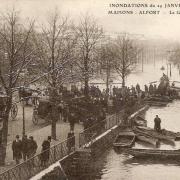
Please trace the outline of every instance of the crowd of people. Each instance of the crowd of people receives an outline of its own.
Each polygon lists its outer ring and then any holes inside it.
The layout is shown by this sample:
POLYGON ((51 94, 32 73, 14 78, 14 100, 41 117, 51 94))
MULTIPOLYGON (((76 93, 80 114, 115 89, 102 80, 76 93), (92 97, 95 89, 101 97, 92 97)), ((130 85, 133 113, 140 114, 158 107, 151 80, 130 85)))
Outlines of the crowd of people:
MULTIPOLYGON (((15 160, 16 164, 19 164, 22 158, 25 161, 35 156, 38 146, 36 141, 34 140, 33 136, 30 136, 28 139, 27 135, 24 135, 21 140, 19 136, 20 135, 16 135, 16 139, 13 141, 12 146, 13 156, 13 160, 15 160)), ((51 140, 51 136, 48 136, 47 140, 44 140, 42 144, 42 148, 41 153, 42 151, 40 158, 42 167, 43 166, 45 166, 47 161, 49 160, 49 152, 51 140)))
MULTIPOLYGON (((30 165, 34 166, 36 165, 33 158, 36 154, 38 147, 37 143, 31 135, 28 139, 27 135, 24 135, 21 140, 19 136, 20 135, 16 135, 16 139, 14 140, 12 144, 13 160, 18 164, 20 163, 22 159, 25 161, 30 160, 30 165)), ((38 156, 37 157, 40 162, 40 164, 37 164, 44 167, 49 164, 48 163, 50 156, 51 138, 51 136, 49 136, 42 142, 41 149, 41 154, 38 156)), ((68 151, 69 154, 74 146, 75 148, 75 139, 74 132, 71 130, 68 134, 67 140, 67 144, 66 144, 68 151)))
MULTIPOLYGON (((67 142, 67 147, 69 151, 75 146, 74 131, 74 126, 76 122, 83 121, 84 129, 86 129, 90 127, 94 124, 103 120, 106 118, 106 114, 111 114, 119 111, 125 108, 127 112, 130 111, 135 104, 141 102, 145 98, 154 95, 163 95, 165 90, 160 87, 165 87, 166 92, 169 81, 166 75, 164 73, 157 88, 156 84, 151 83, 148 85, 145 84, 143 90, 138 83, 134 86, 128 87, 119 87, 113 86, 111 93, 109 89, 106 90, 104 89, 101 90, 98 86, 93 85, 89 87, 89 99, 83 98, 83 94, 84 88, 79 89, 74 85, 69 92, 66 87, 60 87, 58 94, 63 97, 59 103, 59 110, 61 119, 65 122, 69 122, 70 126, 70 131, 68 134, 67 138, 72 140, 67 142)), ((22 158, 25 160, 33 156, 36 152, 37 148, 37 144, 34 140, 32 136, 28 138, 24 136, 21 141, 18 135, 13 143, 12 147, 13 151, 13 155, 17 163, 19 163, 19 159, 22 158)), ((155 130, 160 131, 161 127, 160 126, 161 121, 158 116, 154 119, 155 125, 155 130)), ((50 147, 50 138, 47 142, 43 142, 42 147, 42 152, 50 147)), ((48 159, 48 152, 44 161, 42 156, 42 164, 45 164, 45 159, 48 159)), ((36 98, 38 95, 36 91, 36 98)), ((46 93, 48 94, 48 90, 46 93)))
POLYGON ((16 162, 16 164, 19 164, 21 158, 22 160, 22 157, 24 161, 25 161, 30 158, 34 156, 36 152, 37 148, 38 147, 36 142, 33 137, 34 136, 30 136, 28 139, 27 135, 24 135, 21 141, 19 135, 16 135, 16 139, 14 140, 12 144, 13 158, 16 162))

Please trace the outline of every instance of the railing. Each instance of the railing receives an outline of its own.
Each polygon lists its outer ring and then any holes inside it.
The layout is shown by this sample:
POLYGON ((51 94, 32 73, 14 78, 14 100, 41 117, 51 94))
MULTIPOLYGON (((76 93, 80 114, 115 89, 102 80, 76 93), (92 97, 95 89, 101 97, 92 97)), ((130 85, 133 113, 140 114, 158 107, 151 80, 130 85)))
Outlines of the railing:
POLYGON ((108 116, 106 119, 95 124, 89 128, 85 129, 84 131, 79 134, 79 147, 81 147, 89 143, 91 143, 92 139, 93 139, 109 129, 116 125, 121 123, 121 119, 119 115, 120 114, 113 114, 115 115, 108 116))
MULTIPOLYGON (((125 108, 119 112, 115 114, 108 116, 106 119, 95 124, 89 128, 85 129, 84 131, 79 134, 79 147, 84 147, 82 146, 89 145, 92 141, 92 140, 104 132, 112 128, 113 126, 118 125, 126 125, 127 127, 131 123, 124 119, 125 108)), ((129 115, 134 113, 135 112, 139 109, 145 106, 142 102, 141 104, 137 104, 130 109, 131 111, 129 115)))
MULTIPOLYGON (((78 146, 81 147, 88 143, 91 143, 92 139, 93 139, 106 131, 116 125, 119 125, 123 123, 122 119, 123 111, 121 111, 117 114, 111 115, 106 118, 106 119, 99 122, 95 124, 89 128, 84 130, 84 131, 79 134, 79 137, 73 137, 66 140, 54 146, 53 146, 48 150, 37 155, 18 165, 0 174, 0 180, 26 180, 32 177, 48 167, 49 166, 59 160, 63 158, 72 152, 76 150, 75 149, 70 147, 74 146, 74 140, 78 146), (43 163, 43 157, 46 156, 46 157, 43 163)), ((134 111, 141 107, 136 106, 133 110, 134 111)))
POLYGON ((49 149, 37 155, 18 165, 0 174, 0 180, 26 180, 32 177, 41 171, 45 169, 52 164, 61 159, 69 154, 74 151, 74 148, 71 148, 72 144, 73 140, 74 142, 74 137, 72 137, 54 146, 53 146, 49 149))

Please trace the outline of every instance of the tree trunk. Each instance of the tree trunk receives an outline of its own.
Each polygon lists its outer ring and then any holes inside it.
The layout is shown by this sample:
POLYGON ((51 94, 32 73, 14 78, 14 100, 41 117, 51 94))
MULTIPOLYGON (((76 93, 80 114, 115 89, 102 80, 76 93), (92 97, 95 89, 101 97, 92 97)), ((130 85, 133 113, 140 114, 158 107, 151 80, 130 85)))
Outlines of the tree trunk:
POLYGON ((52 122, 51 127, 51 135, 52 139, 56 140, 56 123, 58 119, 58 115, 57 104, 57 91, 55 87, 51 88, 50 89, 50 101, 52 105, 51 118, 52 122))
POLYGON ((7 100, 6 108, 4 113, 3 122, 2 137, 2 143, 0 157, 0 165, 5 165, 6 151, 7 143, 8 131, 8 127, 9 113, 11 109, 11 105, 12 101, 10 97, 8 101, 7 100))
POLYGON ((126 76, 122 75, 122 86, 124 89, 125 85, 125 77, 126 76))
POLYGON ((84 93, 85 97, 87 97, 88 99, 89 95, 89 84, 88 86, 89 78, 87 77, 85 77, 85 81, 83 82, 85 82, 84 93))
POLYGON ((89 81, 88 66, 88 55, 85 56, 87 56, 84 61, 84 65, 85 75, 84 84, 85 82, 84 90, 84 94, 87 99, 89 96, 89 81))
POLYGON ((52 105, 52 120, 51 131, 51 135, 52 139, 56 140, 56 128, 57 116, 56 105, 54 105, 56 104, 52 105))

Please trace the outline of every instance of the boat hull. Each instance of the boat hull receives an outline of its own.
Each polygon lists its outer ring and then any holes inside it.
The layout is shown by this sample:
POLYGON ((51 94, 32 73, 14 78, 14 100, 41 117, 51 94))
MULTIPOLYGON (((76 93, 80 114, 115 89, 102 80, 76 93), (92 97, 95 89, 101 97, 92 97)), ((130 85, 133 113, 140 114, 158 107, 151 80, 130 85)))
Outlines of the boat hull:
POLYGON ((134 121, 135 125, 138 126, 142 126, 147 127, 147 120, 146 120, 139 116, 137 116, 134 121))
POLYGON ((136 136, 135 135, 132 131, 130 132, 122 132, 117 135, 114 142, 113 141, 113 146, 116 148, 127 148, 132 147, 135 141, 136 136))
POLYGON ((169 158, 170 159, 180 159, 180 150, 163 150, 147 149, 128 149, 127 152, 129 154, 133 156, 133 157, 140 158, 152 158, 161 159, 159 158, 165 159, 169 158))
POLYGON ((138 140, 143 142, 151 144, 155 146, 157 145, 158 139, 153 138, 144 136, 142 135, 138 135, 136 136, 138 140))
POLYGON ((159 140, 167 144, 173 145, 174 147, 175 143, 174 140, 176 139, 172 136, 169 136, 161 134, 157 132, 150 128, 141 127, 139 126, 140 127, 135 127, 134 130, 134 132, 142 135, 148 137, 154 138, 159 140))

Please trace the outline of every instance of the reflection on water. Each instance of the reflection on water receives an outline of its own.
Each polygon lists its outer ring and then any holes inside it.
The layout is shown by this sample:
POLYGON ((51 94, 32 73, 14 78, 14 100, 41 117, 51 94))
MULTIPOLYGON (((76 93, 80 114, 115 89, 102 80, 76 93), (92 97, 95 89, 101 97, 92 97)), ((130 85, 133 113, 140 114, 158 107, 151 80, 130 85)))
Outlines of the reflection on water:
POLYGON ((96 166, 98 166, 98 172, 96 172, 96 177, 93 179, 112 180, 179 180, 180 178, 179 172, 180 170, 180 161, 172 160, 166 160, 146 159, 138 159, 134 158, 129 155, 125 154, 119 154, 112 149, 110 149, 99 159, 98 164, 96 161, 96 166))
MULTIPOLYGON (((169 160, 147 159, 136 159, 131 156, 124 153, 120 153, 116 152, 112 147, 104 153, 99 159, 95 161, 94 166, 96 170, 95 176, 91 179, 114 180, 180 180, 180 161, 178 160, 176 161, 168 159, 169 160)), ((148 122, 148 126, 154 128, 154 118, 157 113, 162 121, 161 125, 164 129, 180 132, 180 100, 176 100, 171 103, 166 106, 168 107, 152 107, 146 112, 145 117, 148 122)), ((163 72, 160 69, 162 65, 161 63, 157 63, 155 68, 151 65, 145 65, 143 74, 140 72, 132 74, 128 77, 127 82, 128 85, 134 85, 138 82, 142 87, 150 82, 158 80, 161 76, 163 72)), ((180 149, 180 141, 175 143, 175 146, 168 145, 163 143, 160 144, 160 149, 180 149)), ((174 67, 172 70, 172 75, 171 79, 178 81, 179 75, 174 67)), ((139 143, 135 143, 135 146, 139 148, 144 148, 144 144, 139 143)), ((114 82, 121 80, 117 78, 114 82)), ((151 148, 153 147, 147 146, 145 148, 151 148)))
MULTIPOLYGON (((94 179, 111 180, 180 180, 180 160, 175 160, 167 159, 169 160, 147 159, 136 159, 129 155, 122 153, 118 153, 112 148, 104 153, 94 164, 96 171, 94 179)), ((148 126, 154 128, 154 118, 157 113, 162 121, 162 128, 173 131, 180 132, 180 100, 176 100, 171 103, 166 106, 168 107, 151 107, 146 113, 145 117, 148 121, 148 126)), ((163 73, 159 71, 154 74, 152 72, 150 68, 143 75, 138 73, 129 77, 128 84, 133 84, 137 83, 137 78, 141 84, 145 84, 144 81, 148 82, 156 80, 163 73), (151 74, 147 73, 151 71, 151 74), (148 77, 147 79, 144 77, 148 77), (134 81, 136 78, 136 82, 134 81)), ((180 149, 180 141, 175 143, 175 147, 165 144, 161 143, 160 149, 180 149)), ((141 143, 136 143, 135 146, 139 148, 144 147, 141 143)), ((174 80, 178 75, 174 73, 174 80)), ((152 148, 147 146, 146 148, 152 148)), ((179 80, 179 75, 178 78, 179 80)))
MULTIPOLYGON (((180 169, 180 162, 178 159, 177 161, 168 159, 169 160, 143 159, 136 159, 129 155, 123 153, 119 153, 112 148, 103 154, 99 160, 95 163, 98 170, 96 173, 98 178, 93 179, 112 180, 153 180, 180 180, 180 175, 179 173, 180 169)), ((147 111, 145 117, 148 121, 148 127, 154 127, 154 118, 157 113, 162 119, 162 128, 175 131, 180 131, 180 111, 177 109, 180 109, 180 101, 176 100, 167 107, 156 108, 152 107, 147 111)), ((160 149, 180 149, 180 143, 178 140, 173 148, 173 146, 161 143, 160 149)), ((144 148, 144 144, 139 143, 135 143, 135 146, 139 148, 144 148)), ((147 146, 145 148, 151 148, 153 147, 147 146)))

